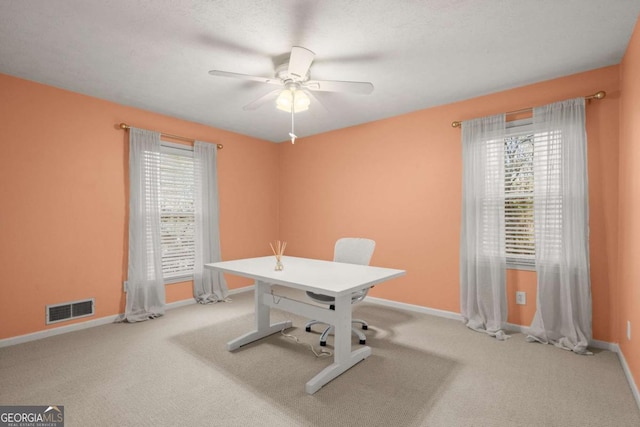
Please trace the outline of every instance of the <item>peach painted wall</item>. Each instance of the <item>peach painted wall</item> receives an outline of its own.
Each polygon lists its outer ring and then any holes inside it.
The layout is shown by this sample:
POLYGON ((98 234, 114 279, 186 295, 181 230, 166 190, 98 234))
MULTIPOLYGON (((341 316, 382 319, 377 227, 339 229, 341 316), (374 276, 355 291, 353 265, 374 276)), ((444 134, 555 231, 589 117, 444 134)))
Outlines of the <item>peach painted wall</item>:
MULTIPOLYGON (((459 313, 459 251, 462 173, 460 131, 451 127, 451 122, 539 105, 594 93, 603 89, 609 94, 604 100, 591 102, 587 109, 590 193, 591 255, 594 339, 616 341, 616 326, 610 321, 613 310, 617 248, 618 160, 618 123, 619 71, 617 65, 404 115, 301 139, 294 145, 285 142, 280 148, 280 238, 287 240, 289 254, 331 259, 334 241, 341 236, 367 236, 376 240, 377 246, 371 264, 407 269, 407 276, 371 289, 372 296, 459 313)), ((535 311, 535 273, 523 271, 508 271, 509 322, 528 326, 535 311), (527 306, 515 306, 515 290, 528 292, 527 306)))
POLYGON ((619 314, 615 319, 621 350, 637 384, 640 384, 640 214, 640 43, 640 19, 637 24, 620 67, 621 80, 620 121, 620 169, 619 180, 620 184, 619 261, 619 314), (632 327, 631 340, 626 339, 627 321, 631 321, 632 327))
MULTIPOLYGON (((279 145, 1 75, 0 90, 10 101, 0 107, 5 122, 3 152, 0 158, 0 187, 5 206, 2 211, 0 257, 3 261, 3 281, 0 290, 0 339, 44 330, 44 305, 95 296, 98 318, 123 311, 122 282, 126 277, 127 135, 114 126, 122 120, 138 126, 226 144, 219 158, 222 251, 224 260, 268 254, 264 243, 279 237, 288 241, 288 254, 330 259, 335 238, 347 235, 371 236, 379 243, 372 263, 407 269, 407 276, 371 290, 373 296, 451 311, 459 312, 458 257, 461 189, 460 130, 451 128, 451 121, 513 110, 606 90, 608 98, 588 105, 591 253, 594 338, 615 343, 620 337, 620 319, 613 320, 619 301, 616 297, 618 175, 619 66, 614 66, 302 139, 295 146, 287 143, 279 145)), ((508 271, 509 322, 528 326, 535 310, 535 273, 508 271), (515 306, 515 290, 528 292, 528 305, 515 306)), ((191 282, 167 286, 168 302, 191 298, 191 282)), ((231 289, 247 285, 248 281, 228 275, 231 289)))
MULTIPOLYGON (((120 105, 0 74, 0 90, 3 100, 0 106, 2 149, 0 156, 0 258, 2 265, 0 288, 0 339, 45 330, 45 305, 89 298, 96 298, 95 319, 123 312, 125 299, 122 282, 126 279, 128 187, 128 134, 116 128, 116 123, 125 122, 137 126, 224 144, 218 159, 222 255, 226 259, 269 254, 265 243, 276 238, 278 227, 277 215, 278 151, 276 144, 120 105)), ((192 298, 191 282, 166 286, 168 302, 192 298)), ((247 280, 229 277, 230 288, 247 285, 247 280)), ((64 326, 74 322, 65 322, 53 326, 64 326)))

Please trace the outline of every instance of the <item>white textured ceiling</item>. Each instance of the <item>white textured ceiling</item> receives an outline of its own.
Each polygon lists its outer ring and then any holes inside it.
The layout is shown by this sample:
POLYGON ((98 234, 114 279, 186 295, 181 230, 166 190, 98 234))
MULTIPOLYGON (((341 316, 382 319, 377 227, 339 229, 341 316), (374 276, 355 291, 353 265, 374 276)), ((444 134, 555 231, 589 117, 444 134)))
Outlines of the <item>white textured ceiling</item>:
POLYGON ((275 88, 266 84, 210 76, 207 71, 215 69, 270 77, 295 44, 317 53, 311 69, 311 79, 369 81, 376 87, 371 95, 314 92, 326 110, 313 103, 309 111, 296 114, 296 133, 302 137, 583 71, 620 63, 640 11, 640 0, 255 0, 4 0, 0 2, 0 72, 84 94, 276 142, 287 140, 291 117, 270 104, 253 111, 244 111, 241 107, 275 88))

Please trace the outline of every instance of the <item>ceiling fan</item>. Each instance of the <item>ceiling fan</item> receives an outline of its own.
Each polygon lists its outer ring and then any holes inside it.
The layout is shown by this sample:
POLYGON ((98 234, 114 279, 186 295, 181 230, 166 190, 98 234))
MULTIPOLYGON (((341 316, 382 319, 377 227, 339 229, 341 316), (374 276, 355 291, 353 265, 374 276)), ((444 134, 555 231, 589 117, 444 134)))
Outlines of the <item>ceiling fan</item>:
POLYGON ((244 106, 243 110, 253 110, 277 98, 276 107, 288 112, 297 112, 307 110, 311 99, 317 101, 310 91, 343 92, 361 94, 370 94, 374 88, 373 84, 369 82, 310 80, 310 68, 316 53, 303 47, 293 46, 291 52, 289 61, 282 64, 275 69, 275 77, 263 77, 218 70, 210 70, 209 75, 234 78, 276 85, 282 87, 266 94, 244 106))

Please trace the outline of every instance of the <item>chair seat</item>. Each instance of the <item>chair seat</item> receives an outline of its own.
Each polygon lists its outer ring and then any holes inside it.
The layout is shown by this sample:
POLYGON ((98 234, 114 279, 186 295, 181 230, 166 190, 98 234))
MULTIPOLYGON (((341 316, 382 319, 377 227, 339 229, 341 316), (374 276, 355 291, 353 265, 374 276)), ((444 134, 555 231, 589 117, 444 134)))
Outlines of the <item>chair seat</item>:
MULTIPOLYGON (((335 302, 335 298, 334 297, 322 294, 318 294, 310 291, 306 291, 307 296, 313 300, 320 303, 329 304, 335 302)), ((356 292, 352 294, 352 303, 358 302, 362 300, 366 296, 368 289, 362 291, 356 292)))

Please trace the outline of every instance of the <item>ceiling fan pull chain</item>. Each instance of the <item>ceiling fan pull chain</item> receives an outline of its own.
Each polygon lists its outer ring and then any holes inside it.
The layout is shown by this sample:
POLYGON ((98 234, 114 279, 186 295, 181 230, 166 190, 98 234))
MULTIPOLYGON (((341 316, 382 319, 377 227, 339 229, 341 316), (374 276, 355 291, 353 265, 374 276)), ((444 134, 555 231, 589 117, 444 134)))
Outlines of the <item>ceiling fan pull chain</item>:
POLYGON ((291 139, 291 143, 295 145, 296 134, 295 136, 294 127, 294 121, 295 107, 294 109, 295 103, 295 91, 292 91, 292 95, 291 116, 291 132, 289 135, 291 139))

